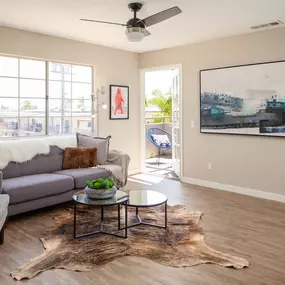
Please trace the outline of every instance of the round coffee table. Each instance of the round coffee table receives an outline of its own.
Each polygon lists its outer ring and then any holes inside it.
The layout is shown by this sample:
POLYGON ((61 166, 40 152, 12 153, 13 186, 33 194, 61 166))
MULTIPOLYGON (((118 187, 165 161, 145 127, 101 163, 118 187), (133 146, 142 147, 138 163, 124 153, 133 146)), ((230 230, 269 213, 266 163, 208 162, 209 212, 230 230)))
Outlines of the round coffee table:
POLYGON ((75 193, 72 198, 74 202, 74 233, 73 235, 74 239, 85 237, 101 233, 118 237, 127 238, 127 231, 128 225, 127 227, 128 213, 128 206, 127 202, 129 198, 128 193, 118 190, 115 196, 110 199, 103 199, 101 200, 88 198, 84 192, 85 191, 80 191, 75 193), (78 235, 76 233, 76 227, 77 223, 76 219, 77 211, 77 204, 80 204, 97 207, 100 207, 101 213, 100 230, 89 233, 78 235), (121 235, 104 231, 103 227, 104 223, 104 207, 113 206, 118 205, 118 230, 121 230, 120 223, 120 205, 125 205, 125 220, 124 235, 121 235))
POLYGON ((127 203, 127 206, 136 208, 136 217, 138 221, 138 222, 127 226, 130 228, 139 225, 145 225, 152 226, 160 228, 167 228, 167 202, 168 198, 163 194, 155 191, 149 190, 131 190, 129 193, 129 199, 127 203), (157 206, 165 204, 164 205, 165 211, 165 223, 163 226, 161 225, 154 224, 143 222, 139 215, 139 208, 148 207, 153 207, 157 206))

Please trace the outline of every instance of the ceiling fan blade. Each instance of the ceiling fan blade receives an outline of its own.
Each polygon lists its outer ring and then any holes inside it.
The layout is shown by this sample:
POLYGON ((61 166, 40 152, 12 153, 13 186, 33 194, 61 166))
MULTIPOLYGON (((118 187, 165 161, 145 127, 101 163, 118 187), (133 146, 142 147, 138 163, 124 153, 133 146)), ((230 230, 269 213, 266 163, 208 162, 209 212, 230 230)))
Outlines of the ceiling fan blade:
POLYGON ((93 22, 97 23, 110 24, 115 25, 124 26, 124 27, 128 25, 114 22, 101 21, 97 20, 85 19, 79 19, 82 21, 93 22))
POLYGON ((152 35, 151 34, 148 30, 144 29, 143 32, 145 37, 148 36, 152 35))
POLYGON ((181 13, 182 13, 182 11, 179 7, 175 6, 176 7, 173 7, 155 14, 148 17, 140 21, 144 22, 146 27, 148 27, 166 20, 175 16, 181 13))

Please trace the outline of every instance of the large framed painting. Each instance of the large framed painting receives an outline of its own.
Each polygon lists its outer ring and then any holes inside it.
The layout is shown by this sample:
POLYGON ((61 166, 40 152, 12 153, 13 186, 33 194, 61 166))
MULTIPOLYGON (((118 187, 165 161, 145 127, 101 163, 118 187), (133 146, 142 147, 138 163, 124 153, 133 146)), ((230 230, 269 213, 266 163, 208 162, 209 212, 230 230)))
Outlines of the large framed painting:
POLYGON ((110 119, 112 120, 129 119, 129 88, 128 86, 114 85, 110 85, 110 119))
POLYGON ((285 61, 280 61, 276 62, 272 62, 220 68, 203 70, 200 71, 200 132, 205 133, 232 134, 241 135, 282 136, 285 136, 285 61))

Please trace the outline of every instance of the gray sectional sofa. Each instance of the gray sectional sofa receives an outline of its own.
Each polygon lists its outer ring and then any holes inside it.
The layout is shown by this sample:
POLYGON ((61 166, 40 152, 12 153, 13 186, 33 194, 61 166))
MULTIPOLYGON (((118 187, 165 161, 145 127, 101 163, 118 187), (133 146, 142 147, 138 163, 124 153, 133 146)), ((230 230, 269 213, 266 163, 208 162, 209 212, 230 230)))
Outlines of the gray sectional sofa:
MULTIPOLYGON (((84 181, 99 178, 104 178, 110 176, 110 172, 101 168, 86 168, 62 170, 62 167, 64 151, 56 146, 51 146, 49 155, 38 154, 31 160, 27 162, 21 163, 10 162, 5 168, 0 171, 0 194, 8 194, 10 199, 8 210, 8 216, 17 214, 60 203, 71 200, 73 194, 86 186, 84 181)), ((119 165, 114 165, 117 172, 121 166, 119 165)))

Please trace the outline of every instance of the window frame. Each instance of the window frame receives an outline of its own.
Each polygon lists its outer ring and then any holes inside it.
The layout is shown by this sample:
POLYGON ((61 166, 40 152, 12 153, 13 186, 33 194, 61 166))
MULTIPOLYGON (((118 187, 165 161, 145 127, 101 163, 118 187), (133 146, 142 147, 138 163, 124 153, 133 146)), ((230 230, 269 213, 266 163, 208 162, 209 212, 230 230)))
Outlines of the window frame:
POLYGON ((16 99, 18 104, 17 108, 18 108, 17 116, 3 116, 3 119, 17 119, 17 123, 18 127, 17 132, 17 136, 8 136, 4 137, 0 136, 0 140, 11 139, 34 138, 59 135, 61 136, 65 135, 69 135, 73 134, 73 122, 72 118, 77 117, 80 119, 86 119, 86 121, 91 121, 91 132, 94 132, 95 128, 94 120, 92 116, 95 110, 94 102, 93 101, 92 96, 94 88, 95 77, 94 74, 94 67, 90 65, 71 63, 41 59, 0 54, 0 57, 12 58, 17 60, 17 76, 0 75, 0 78, 14 79, 17 80, 18 85, 17 88, 17 97, 1 96, 0 94, 0 99, 16 99), (44 114, 35 116, 35 118, 45 119, 44 132, 40 132, 42 134, 29 136, 30 135, 20 135, 21 127, 21 119, 25 119, 29 117, 21 112, 21 99, 28 100, 30 99, 43 100, 45 101, 44 114), (50 82, 70 83, 70 91, 71 97, 67 99, 71 100, 71 107, 70 116, 64 115, 64 110, 62 110, 58 116, 50 116, 49 103, 52 99, 64 101, 65 99, 63 95, 59 98, 55 97, 51 97, 50 90, 49 86, 50 82), (73 114, 72 109, 72 102, 79 99, 73 99, 72 94, 72 87, 73 83, 86 84, 90 85, 90 99, 84 98, 80 98, 79 100, 89 101, 91 106, 90 114, 88 115, 73 114), (21 77, 21 73, 20 64, 21 59, 28 60, 32 60, 40 62, 44 62, 45 66, 44 72, 45 78, 21 77), (45 97, 21 97, 21 80, 25 80, 42 81, 45 83, 45 97), (70 76, 70 80, 62 79, 64 80, 51 79, 49 78, 50 68, 50 63, 61 65, 69 65, 71 70, 70 76), (91 75, 90 82, 74 81, 72 79, 72 70, 73 66, 83 67, 87 67, 91 69, 91 75), (60 134, 51 133, 49 129, 50 117, 60 118, 61 123, 60 134), (63 122, 67 119, 65 118, 70 118, 71 122, 70 129, 72 130, 67 134, 63 132, 63 122))

